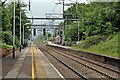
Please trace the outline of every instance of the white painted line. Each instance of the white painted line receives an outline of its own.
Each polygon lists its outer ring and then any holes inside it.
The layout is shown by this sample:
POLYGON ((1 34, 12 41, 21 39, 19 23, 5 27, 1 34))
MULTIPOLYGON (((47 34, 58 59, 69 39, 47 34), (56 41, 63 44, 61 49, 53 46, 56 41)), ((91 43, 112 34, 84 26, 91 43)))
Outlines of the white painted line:
POLYGON ((59 75, 61 78, 65 79, 62 75, 54 66, 46 57, 39 49, 40 48, 36 47, 38 50, 45 58, 55 70, 59 75))

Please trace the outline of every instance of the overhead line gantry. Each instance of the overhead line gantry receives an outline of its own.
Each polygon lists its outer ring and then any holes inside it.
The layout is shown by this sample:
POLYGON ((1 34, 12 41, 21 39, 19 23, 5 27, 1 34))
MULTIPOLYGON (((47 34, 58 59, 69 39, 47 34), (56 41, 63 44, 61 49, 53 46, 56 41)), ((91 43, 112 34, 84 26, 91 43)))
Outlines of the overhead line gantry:
POLYGON ((32 17, 27 19, 30 19, 35 20, 33 19, 38 20, 74 20, 72 21, 83 20, 80 18, 44 18, 38 17, 34 18, 36 17, 32 17))
POLYGON ((42 25, 36 24, 31 26, 60 26, 58 25, 48 25, 40 24, 42 25))

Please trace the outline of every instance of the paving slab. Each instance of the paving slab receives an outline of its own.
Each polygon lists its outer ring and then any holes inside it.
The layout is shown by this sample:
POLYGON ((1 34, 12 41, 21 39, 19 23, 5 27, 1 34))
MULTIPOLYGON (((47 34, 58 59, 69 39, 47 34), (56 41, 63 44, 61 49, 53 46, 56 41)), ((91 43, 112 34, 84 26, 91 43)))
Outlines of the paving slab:
POLYGON ((2 78, 4 78, 12 68, 20 57, 25 51, 26 49, 25 47, 24 50, 23 48, 21 52, 17 51, 15 52, 16 54, 16 56, 13 60, 12 55, 12 53, 7 56, 3 58, 2 59, 2 66, 1 64, 2 68, 2 78))
MULTIPOLYGON (((27 80, 28 78, 28 80, 32 78, 32 80, 40 79, 44 79, 57 78, 55 79, 59 78, 63 78, 63 77, 59 72, 51 63, 39 49, 33 44, 31 46, 27 47, 24 51, 24 53, 23 51, 18 59, 17 57, 17 61, 15 58, 16 61, 12 67, 9 67, 12 69, 9 69, 8 73, 5 75, 3 79, 15 79, 22 80, 20 79, 24 80, 22 79, 27 80)), ((5 66, 9 66, 9 64, 7 65, 7 61, 5 66)), ((12 62, 14 62, 14 59, 11 60, 13 61, 9 60, 12 62)))
POLYGON ((21 57, 20 55, 20 59, 19 57, 17 61, 15 64, 12 68, 7 74, 5 77, 6 78, 17 78, 18 75, 20 71, 20 69, 24 61, 27 51, 28 47, 26 50, 22 55, 21 57))
POLYGON ((24 58, 24 61, 22 65, 18 75, 17 78, 24 79, 30 79, 31 77, 31 63, 32 65, 31 59, 32 55, 31 54, 31 47, 30 45, 24 55, 21 56, 21 58, 24 58))
POLYGON ((40 60, 40 64, 41 64, 46 74, 46 77, 49 78, 63 78, 63 77, 59 72, 52 64, 45 56, 36 46, 36 52, 39 56, 40 60))

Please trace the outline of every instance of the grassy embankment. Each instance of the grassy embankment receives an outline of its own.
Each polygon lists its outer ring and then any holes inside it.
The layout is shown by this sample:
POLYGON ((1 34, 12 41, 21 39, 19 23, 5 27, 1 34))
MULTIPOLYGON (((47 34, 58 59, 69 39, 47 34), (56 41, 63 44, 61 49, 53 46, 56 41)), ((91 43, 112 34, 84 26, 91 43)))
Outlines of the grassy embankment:
POLYGON ((120 45, 120 38, 119 40, 120 34, 120 33, 116 33, 118 34, 111 34, 108 36, 109 35, 105 36, 99 36, 101 35, 94 36, 87 38, 86 39, 86 40, 81 41, 81 44, 77 46, 75 46, 72 48, 81 50, 94 53, 101 54, 114 57, 119 57, 120 59, 120 48, 119 43, 120 45))

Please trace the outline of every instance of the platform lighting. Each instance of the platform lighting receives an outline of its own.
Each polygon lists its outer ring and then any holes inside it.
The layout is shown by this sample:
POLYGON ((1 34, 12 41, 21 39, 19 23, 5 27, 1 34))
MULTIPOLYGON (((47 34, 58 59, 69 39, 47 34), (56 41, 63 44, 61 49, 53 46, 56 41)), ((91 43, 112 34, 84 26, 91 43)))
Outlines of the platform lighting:
POLYGON ((20 12, 20 53, 21 51, 21 12, 20 1, 22 0, 19 0, 19 4, 18 2, 19 6, 20 12))
POLYGON ((21 51, 21 10, 20 12, 20 53, 21 51))
MULTIPOLYGON (((23 25, 23 49, 25 45, 25 38, 24 40, 25 36, 24 38, 25 34, 25 27, 24 29, 25 25, 28 25, 30 23, 27 23, 23 25)), ((28 26, 27 28, 29 28, 28 26)))
MULTIPOLYGON (((21 51, 22 44, 21 41, 21 14, 22 14, 20 10, 20 53, 21 51)), ((24 44, 24 34, 23 36, 23 46, 24 44)), ((24 33, 24 24, 23 26, 23 35, 24 33)), ((26 11, 25 13, 30 13, 26 11)))
POLYGON ((16 0, 14 0, 14 10, 13 23, 13 53, 12 57, 15 58, 15 4, 16 0))
POLYGON ((23 49, 24 47, 24 24, 23 26, 23 49))

